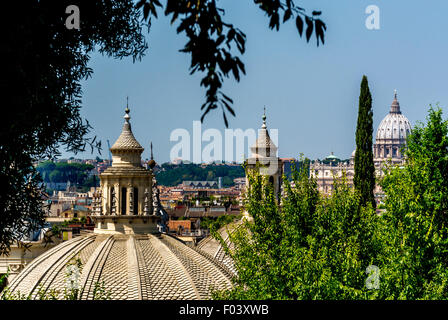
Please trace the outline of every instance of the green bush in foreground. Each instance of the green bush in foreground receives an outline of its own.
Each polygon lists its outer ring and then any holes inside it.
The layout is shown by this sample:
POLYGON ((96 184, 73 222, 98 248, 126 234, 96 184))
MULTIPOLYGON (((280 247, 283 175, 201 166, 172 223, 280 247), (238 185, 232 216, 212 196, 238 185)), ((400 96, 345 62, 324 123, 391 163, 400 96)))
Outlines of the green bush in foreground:
POLYGON ((231 234, 232 250, 222 243, 234 261, 238 274, 234 279, 234 289, 214 293, 214 299, 447 299, 448 292, 448 122, 443 120, 441 110, 430 108, 426 125, 418 124, 407 141, 405 166, 387 167, 381 185, 385 194, 384 213, 378 215, 369 203, 365 206, 360 205, 360 194, 348 187, 344 177, 336 181, 333 195, 326 197, 320 196, 315 182, 303 173, 293 172, 293 185, 284 179, 284 192, 278 204, 267 179, 256 173, 248 175, 249 185, 246 196, 245 209, 252 218, 244 223, 231 234))

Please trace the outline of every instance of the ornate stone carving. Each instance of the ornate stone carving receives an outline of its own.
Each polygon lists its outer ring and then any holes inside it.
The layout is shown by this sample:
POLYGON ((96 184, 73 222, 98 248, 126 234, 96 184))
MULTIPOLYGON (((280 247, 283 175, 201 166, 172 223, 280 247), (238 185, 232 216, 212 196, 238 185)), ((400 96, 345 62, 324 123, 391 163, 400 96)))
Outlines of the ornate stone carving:
POLYGON ((149 205, 149 192, 148 188, 145 188, 145 192, 144 193, 145 197, 144 204, 144 215, 147 216, 149 215, 149 210, 150 212, 149 205))
POLYGON ((95 207, 93 208, 95 208, 94 213, 95 211, 95 215, 99 216, 102 215, 102 202, 103 204, 102 197, 102 193, 101 189, 97 189, 94 195, 94 199, 95 203, 94 202, 95 207))
POLYGON ((113 187, 111 197, 112 195, 112 202, 111 211, 111 215, 117 215, 117 204, 116 189, 117 188, 113 187))
MULTIPOLYGON (((134 206, 133 187, 129 185, 128 187, 129 201, 129 214, 132 215, 134 214, 134 206)), ((138 205, 137 203, 136 205, 138 205)))
POLYGON ((14 273, 18 273, 24 268, 24 264, 18 263, 8 264, 10 270, 14 273))
POLYGON ((152 215, 158 215, 159 203, 159 190, 157 186, 157 181, 154 175, 152 182, 153 181, 152 185, 153 211, 152 215))

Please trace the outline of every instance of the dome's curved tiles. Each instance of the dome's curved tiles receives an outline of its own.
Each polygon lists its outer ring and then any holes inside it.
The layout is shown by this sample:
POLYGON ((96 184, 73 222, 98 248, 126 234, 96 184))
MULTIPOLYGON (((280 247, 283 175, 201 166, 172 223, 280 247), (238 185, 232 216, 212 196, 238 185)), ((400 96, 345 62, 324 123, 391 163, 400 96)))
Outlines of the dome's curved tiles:
POLYGON ((258 130, 258 137, 255 142, 250 149, 252 153, 252 157, 257 158, 270 157, 275 155, 278 149, 270 137, 267 129, 266 120, 266 116, 264 113, 263 118, 263 123, 261 129, 258 130))
MULTIPOLYGON (((209 255, 219 262, 223 264, 235 275, 237 274, 234 262, 231 257, 227 254, 222 245, 220 241, 216 240, 211 234, 198 243, 197 248, 202 252, 209 255)), ((234 232, 240 227, 243 222, 242 219, 238 221, 230 224, 219 229, 218 232, 220 236, 230 250, 234 250, 234 245, 230 239, 230 235, 234 232)))
POLYGON ((230 289, 232 273, 226 266, 206 254, 201 254, 199 250, 192 249, 173 237, 163 234, 123 235, 91 234, 77 237, 51 249, 34 260, 11 282, 9 289, 14 293, 29 295, 34 299, 38 297, 38 291, 57 290, 62 299, 66 281, 66 265, 74 257, 79 257, 82 264, 80 279, 80 285, 81 299, 93 299, 94 295, 95 285, 103 283, 107 293, 110 293, 110 299, 117 300, 174 299, 209 299, 213 289, 230 289))
POLYGON ((139 143, 134 136, 131 128, 129 112, 130 112, 128 108, 126 108, 126 115, 124 116, 125 122, 123 126, 122 131, 120 135, 116 141, 110 149, 112 153, 113 152, 123 150, 127 151, 130 150, 136 151, 141 153, 144 149, 139 143))
POLYGON ((411 133, 411 125, 408 119, 402 114, 393 113, 389 113, 381 122, 377 130, 376 140, 387 139, 395 139, 406 140, 407 136, 411 133))

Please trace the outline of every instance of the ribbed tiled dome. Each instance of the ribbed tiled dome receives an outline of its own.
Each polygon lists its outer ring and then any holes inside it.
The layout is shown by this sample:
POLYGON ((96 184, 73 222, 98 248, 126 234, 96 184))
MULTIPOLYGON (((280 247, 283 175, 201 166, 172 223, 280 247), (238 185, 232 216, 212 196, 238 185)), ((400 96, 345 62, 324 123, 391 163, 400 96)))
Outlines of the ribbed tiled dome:
POLYGON ((232 275, 226 266, 205 253, 191 248, 174 238, 163 234, 123 235, 90 234, 74 238, 55 247, 33 260, 12 282, 9 287, 12 292, 27 295, 31 294, 31 298, 36 299, 39 291, 57 290, 61 298, 66 284, 66 271, 68 262, 74 257, 79 257, 82 264, 79 284, 82 299, 94 299, 95 284, 104 282, 105 291, 110 294, 110 298, 120 300, 173 299, 209 299, 212 289, 228 289, 231 285, 230 279, 232 275))
MULTIPOLYGON (((234 262, 230 256, 226 252, 221 242, 217 240, 214 236, 210 235, 198 242, 197 248, 203 252, 210 255, 220 263, 223 263, 232 273, 236 275, 236 270, 234 262)), ((217 231, 225 243, 228 248, 232 251, 234 249, 234 245, 230 239, 230 234, 234 233, 243 223, 243 220, 239 220, 223 227, 222 227, 217 231)))
POLYGON ((111 152, 123 150, 134 150, 141 153, 144 149, 139 143, 133 135, 130 122, 129 110, 127 107, 126 111, 126 115, 124 116, 125 122, 123 126, 122 131, 119 137, 111 148, 111 152))
POLYGON ((411 131, 411 125, 409 121, 401 112, 399 103, 397 99, 397 95, 395 91, 394 101, 393 99, 390 111, 386 116, 381 122, 377 130, 376 138, 377 140, 388 139, 395 139, 405 141, 407 137, 411 131))

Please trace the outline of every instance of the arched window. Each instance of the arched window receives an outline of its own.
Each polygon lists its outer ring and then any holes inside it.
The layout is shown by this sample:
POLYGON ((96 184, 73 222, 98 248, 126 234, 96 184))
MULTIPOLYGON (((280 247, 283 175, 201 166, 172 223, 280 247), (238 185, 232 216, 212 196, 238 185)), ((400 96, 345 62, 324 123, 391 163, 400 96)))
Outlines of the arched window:
POLYGON ((138 214, 138 188, 134 187, 133 190, 133 214, 136 215, 138 214))
POLYGON ((127 207, 127 188, 123 187, 122 186, 121 193, 121 213, 122 215, 126 215, 127 207))

